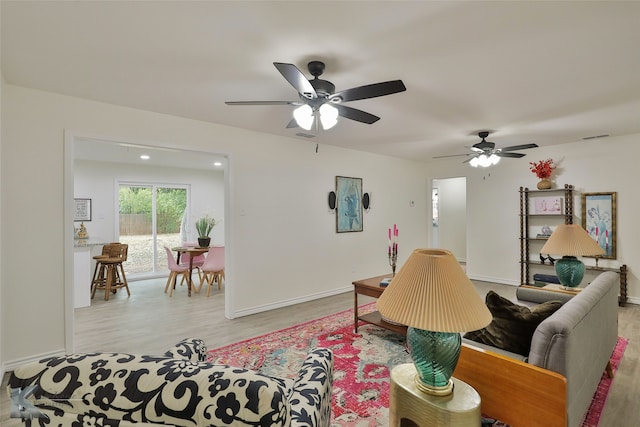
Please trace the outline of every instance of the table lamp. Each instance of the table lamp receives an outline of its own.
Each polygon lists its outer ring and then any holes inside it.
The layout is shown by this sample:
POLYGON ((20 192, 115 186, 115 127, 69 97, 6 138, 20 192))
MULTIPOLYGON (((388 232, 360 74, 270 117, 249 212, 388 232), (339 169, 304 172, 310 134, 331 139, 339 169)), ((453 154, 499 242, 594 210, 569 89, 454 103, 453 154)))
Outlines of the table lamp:
POLYGON ((580 226, 576 224, 560 224, 552 233, 545 244, 540 251, 541 254, 550 254, 563 256, 562 258, 555 261, 555 270, 561 285, 566 288, 576 288, 581 282, 585 272, 585 266, 582 261, 578 260, 576 256, 592 256, 603 255, 604 251, 592 237, 580 226))
POLYGON ((459 359, 461 344, 461 332, 477 330, 487 326, 493 318, 484 302, 452 253, 442 249, 415 249, 377 302, 378 309, 383 317, 408 326, 407 341, 413 362, 417 371, 415 381, 419 390, 432 395, 445 396, 453 393, 453 384, 451 377, 459 359))

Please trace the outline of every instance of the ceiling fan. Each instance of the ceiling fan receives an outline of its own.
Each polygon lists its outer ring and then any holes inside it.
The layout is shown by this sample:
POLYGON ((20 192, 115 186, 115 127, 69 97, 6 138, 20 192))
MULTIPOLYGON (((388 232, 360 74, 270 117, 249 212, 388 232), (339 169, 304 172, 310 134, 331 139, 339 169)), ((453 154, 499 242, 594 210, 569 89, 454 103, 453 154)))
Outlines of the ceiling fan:
POLYGON ((315 123, 317 130, 318 122, 322 124, 323 129, 329 129, 337 123, 338 116, 348 119, 368 124, 373 124, 381 118, 364 111, 344 105, 341 103, 383 96, 405 91, 406 88, 401 80, 395 80, 366 85, 335 92, 335 85, 327 80, 319 79, 325 68, 325 64, 320 61, 310 61, 307 66, 310 74, 314 76, 310 81, 294 64, 274 62, 276 68, 298 93, 300 100, 290 101, 226 101, 226 105, 292 105, 297 107, 294 111, 294 118, 288 123, 287 128, 294 128, 299 126, 309 131, 315 123))
POLYGON ((440 156, 432 157, 435 158, 443 158, 461 156, 472 156, 462 163, 466 163, 469 162, 471 166, 475 167, 479 166, 486 167, 497 164, 501 157, 518 158, 524 157, 525 154, 512 152, 515 151, 539 147, 537 144, 526 144, 499 148, 495 148, 495 143, 493 142, 486 141, 486 139, 489 135, 489 131, 482 131, 477 134, 482 140, 469 148, 473 153, 440 156))

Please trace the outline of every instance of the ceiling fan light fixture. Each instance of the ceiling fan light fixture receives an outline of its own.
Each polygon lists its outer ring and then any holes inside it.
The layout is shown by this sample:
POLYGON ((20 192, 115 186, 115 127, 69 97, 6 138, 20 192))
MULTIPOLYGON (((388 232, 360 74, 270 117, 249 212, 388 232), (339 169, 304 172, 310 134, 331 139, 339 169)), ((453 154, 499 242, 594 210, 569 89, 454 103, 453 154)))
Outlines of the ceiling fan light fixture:
POLYGON ((311 130, 313 123, 314 119, 313 110, 309 105, 306 104, 299 107, 294 110, 293 115, 298 125, 302 128, 306 130, 311 130))
POLYGON ((491 165, 491 161, 490 158, 486 155, 485 154, 481 154, 478 158, 479 164, 479 166, 484 167, 488 167, 491 165))
POLYGON ((482 154, 478 156, 471 159, 468 163, 473 167, 488 167, 496 164, 500 161, 500 157, 494 154, 487 156, 486 154, 482 154))
POLYGON ((320 118, 321 123, 324 130, 328 130, 337 124, 338 114, 338 110, 333 106, 327 103, 323 103, 319 108, 320 118))

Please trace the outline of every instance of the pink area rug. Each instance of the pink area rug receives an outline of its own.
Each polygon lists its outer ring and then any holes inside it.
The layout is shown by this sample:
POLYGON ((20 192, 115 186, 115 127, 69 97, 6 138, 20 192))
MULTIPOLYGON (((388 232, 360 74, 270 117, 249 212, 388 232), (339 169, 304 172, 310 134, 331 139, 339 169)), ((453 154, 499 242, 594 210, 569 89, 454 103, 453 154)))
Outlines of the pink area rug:
MULTIPOLYGON (((376 427, 388 426, 389 382, 389 372, 395 365, 412 362, 404 346, 404 337, 376 326, 360 323, 358 333, 353 333, 353 310, 347 310, 342 312, 209 351, 208 360, 218 363, 258 370, 267 375, 293 378, 311 348, 318 347, 330 348, 334 354, 334 369, 332 427, 376 427)), ((612 381, 604 375, 582 427, 597 426, 612 381)), ((618 365, 628 341, 620 338, 612 359, 614 371, 618 365)), ((375 310, 375 302, 361 307, 360 314, 375 310)), ((506 426, 496 422, 495 426, 506 426)))
MULTIPOLYGON (((609 378, 605 371, 602 376, 599 384, 590 406, 583 421, 582 427, 597 427, 612 383, 615 378, 609 378)), ((615 348, 611 358, 611 363, 614 374, 617 370, 625 350, 628 343, 628 339, 619 337, 615 348)))

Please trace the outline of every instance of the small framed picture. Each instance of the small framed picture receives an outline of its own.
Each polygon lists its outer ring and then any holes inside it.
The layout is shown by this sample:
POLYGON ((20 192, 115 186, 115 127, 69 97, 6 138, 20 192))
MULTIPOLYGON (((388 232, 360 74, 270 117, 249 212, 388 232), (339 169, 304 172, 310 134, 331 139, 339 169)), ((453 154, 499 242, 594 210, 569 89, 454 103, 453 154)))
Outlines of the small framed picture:
POLYGON ((75 204, 74 215, 74 221, 91 221, 91 212, 92 214, 91 205, 91 199, 79 199, 77 198, 73 200, 75 204))
POLYGON ((612 259, 616 259, 617 256, 616 251, 617 242, 616 235, 616 192, 604 192, 600 193, 582 193, 582 210, 581 214, 583 227, 606 253, 599 258, 612 259))
POLYGON ((534 213, 539 215, 542 214, 562 214, 562 207, 563 197, 536 197, 534 200, 534 213))

